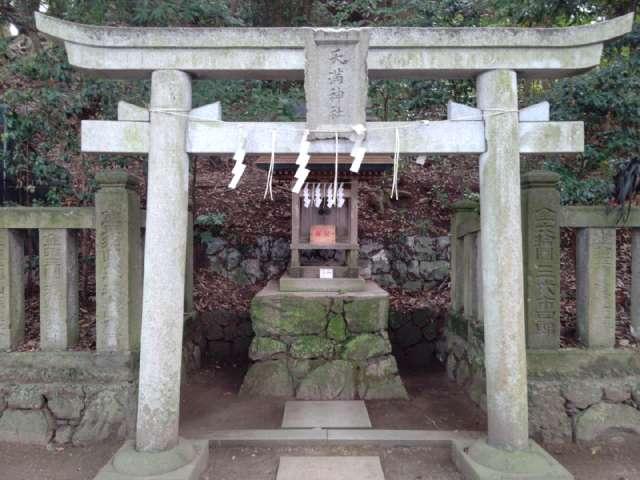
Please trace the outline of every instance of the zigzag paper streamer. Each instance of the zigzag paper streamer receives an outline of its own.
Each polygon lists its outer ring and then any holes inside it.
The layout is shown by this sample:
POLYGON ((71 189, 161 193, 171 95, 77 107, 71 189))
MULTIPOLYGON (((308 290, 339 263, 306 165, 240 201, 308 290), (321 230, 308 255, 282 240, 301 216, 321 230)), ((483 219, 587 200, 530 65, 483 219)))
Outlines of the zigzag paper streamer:
POLYGON ((241 133, 239 146, 234 154, 233 158, 236 162, 232 171, 233 177, 229 183, 228 188, 232 189, 236 188, 246 168, 246 166, 243 162, 246 155, 246 148, 247 134, 244 130, 241 133))
POLYGON ((306 167, 310 158, 308 152, 310 148, 310 143, 308 140, 309 131, 305 130, 302 137, 299 149, 299 153, 295 164, 299 166, 294 176, 297 180, 292 189, 292 192, 298 194, 300 191, 310 172, 306 167))
POLYGON ((355 132, 357 136, 355 143, 350 154, 353 158, 352 165, 351 163, 350 171, 354 173, 359 173, 360 167, 366 153, 366 147, 363 146, 364 138, 365 140, 366 128, 361 124, 352 127, 355 132))

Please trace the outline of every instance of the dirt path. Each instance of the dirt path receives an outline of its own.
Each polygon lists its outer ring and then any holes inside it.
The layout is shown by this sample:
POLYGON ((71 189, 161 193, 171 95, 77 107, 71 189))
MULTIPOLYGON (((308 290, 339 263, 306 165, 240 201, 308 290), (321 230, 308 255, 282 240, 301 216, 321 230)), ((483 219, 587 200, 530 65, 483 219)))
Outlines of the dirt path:
MULTIPOLYGON (((380 455, 387 480, 462 480, 451 462, 449 448, 389 448, 348 446, 344 447, 247 448, 220 448, 211 450, 211 466, 203 478, 207 480, 274 480, 280 455, 380 455)), ((199 373, 183 389, 181 423, 181 434, 186 437, 202 435, 215 429, 248 428, 279 428, 284 406, 284 399, 248 399, 236 396, 245 370, 241 367, 224 369, 212 367, 199 373)), ((410 401, 384 401, 366 402, 374 428, 393 428, 451 430, 483 430, 486 423, 484 414, 472 404, 455 384, 447 381, 443 373, 437 371, 430 374, 405 372, 403 378, 411 397, 410 401)), ((91 480, 118 448, 122 442, 107 442, 87 448, 24 446, 0 443, 0 480, 91 480)), ((640 436, 620 434, 611 436, 593 445, 546 445, 547 449, 580 480, 640 480, 640 436)))

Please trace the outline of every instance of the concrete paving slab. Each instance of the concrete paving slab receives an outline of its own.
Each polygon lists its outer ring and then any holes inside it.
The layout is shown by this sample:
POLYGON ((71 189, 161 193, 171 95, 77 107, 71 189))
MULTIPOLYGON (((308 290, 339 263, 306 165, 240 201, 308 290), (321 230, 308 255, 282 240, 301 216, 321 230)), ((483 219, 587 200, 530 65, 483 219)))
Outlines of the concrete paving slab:
POLYGON ((379 456, 362 456, 338 457, 334 456, 314 457, 294 457, 286 456, 280 458, 279 466, 276 480, 299 480, 303 478, 307 480, 385 480, 379 456))
POLYGON ((372 426, 364 401, 287 401, 285 405, 282 428, 371 428, 372 426))
POLYGON ((465 442, 471 442, 481 437, 484 432, 472 431, 449 431, 427 430, 388 430, 373 429, 369 430, 351 429, 329 429, 327 432, 327 441, 332 444, 377 445, 382 445, 391 447, 408 446, 450 446, 452 442, 456 441, 465 442))

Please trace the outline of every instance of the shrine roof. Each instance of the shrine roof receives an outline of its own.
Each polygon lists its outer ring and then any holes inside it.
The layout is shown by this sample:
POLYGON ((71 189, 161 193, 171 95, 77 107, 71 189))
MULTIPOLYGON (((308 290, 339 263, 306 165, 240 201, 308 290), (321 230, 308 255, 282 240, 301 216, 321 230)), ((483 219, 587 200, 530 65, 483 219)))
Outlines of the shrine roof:
MULTIPOLYGON (((94 72, 99 75, 121 78, 148 77, 153 70, 170 68, 188 71, 197 77, 216 78, 268 78, 299 79, 303 78, 305 37, 312 28, 140 28, 93 26, 78 24, 36 13, 36 25, 40 31, 65 43, 71 64, 78 68, 94 72)), ((606 21, 582 26, 562 28, 433 28, 387 27, 365 28, 369 36, 368 66, 370 78, 468 78, 488 69, 503 68, 513 69, 530 78, 552 78, 574 74, 595 67, 600 61, 603 43, 628 33, 633 26, 633 13, 606 21)))

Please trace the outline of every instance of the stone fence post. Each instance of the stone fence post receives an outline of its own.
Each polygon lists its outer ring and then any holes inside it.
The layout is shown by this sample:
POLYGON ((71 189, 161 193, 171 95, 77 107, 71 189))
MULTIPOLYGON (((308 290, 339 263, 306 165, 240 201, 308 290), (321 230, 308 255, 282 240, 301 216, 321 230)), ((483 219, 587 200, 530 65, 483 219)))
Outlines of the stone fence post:
POLYGON ((454 213, 451 229, 451 301, 453 313, 462 313, 464 306, 465 277, 464 248, 464 238, 457 238, 463 224, 472 220, 478 216, 479 203, 469 200, 462 200, 451 205, 454 213))
POLYGON ((15 349, 24 337, 24 249, 23 236, 19 230, 0 229, 0 351, 9 351, 15 349))
POLYGON ((124 171, 106 171, 96 174, 98 190, 95 197, 96 235, 96 350, 101 351, 139 351, 142 300, 142 279, 141 218, 139 197, 135 190, 138 185, 137 179, 124 171))
POLYGON ((559 214, 561 209, 559 187, 559 175, 546 171, 533 171, 523 175, 521 181, 521 197, 522 205, 525 305, 526 333, 527 347, 531 349, 557 349, 560 345, 560 236, 559 214))
POLYGON ((615 317, 616 311, 615 300, 616 278, 616 228, 580 228, 577 233, 577 263, 576 267, 577 285, 577 306, 578 334, 584 345, 589 348, 613 348, 615 344, 615 317))
POLYGON ((78 254, 77 239, 74 231, 61 228, 44 228, 39 230, 39 263, 40 285, 40 344, 41 350, 64 350, 77 343, 79 334, 78 254))

